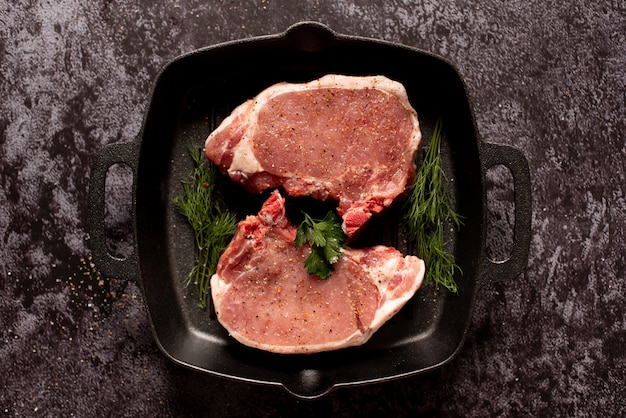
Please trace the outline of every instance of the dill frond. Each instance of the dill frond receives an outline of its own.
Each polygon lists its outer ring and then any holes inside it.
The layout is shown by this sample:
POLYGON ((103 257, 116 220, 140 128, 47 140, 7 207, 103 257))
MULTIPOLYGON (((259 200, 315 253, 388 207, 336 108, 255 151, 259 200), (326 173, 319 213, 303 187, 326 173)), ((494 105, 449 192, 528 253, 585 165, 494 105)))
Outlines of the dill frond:
POLYGON ((204 158, 202 150, 194 147, 190 147, 190 154, 194 162, 194 169, 188 179, 182 181, 183 189, 183 194, 176 197, 173 202, 181 214, 186 218, 193 230, 197 250, 195 264, 185 280, 183 285, 188 286, 193 284, 197 287, 198 302, 201 307, 206 308, 210 289, 210 278, 215 273, 219 259, 237 229, 237 218, 233 213, 229 212, 223 200, 216 189, 215 184, 218 173, 217 168, 204 158))
POLYGON ((453 255, 446 251, 443 231, 446 224, 452 222, 457 229, 462 225, 462 217, 454 211, 451 205, 446 184, 447 179, 443 169, 440 155, 442 134, 442 121, 440 117, 436 123, 432 138, 424 159, 419 168, 416 179, 411 189, 409 197, 406 203, 404 216, 410 240, 417 245, 418 256, 423 259, 426 266, 425 282, 434 283, 437 287, 442 286, 454 293, 458 293, 458 287, 454 277, 455 269, 462 273, 453 255))

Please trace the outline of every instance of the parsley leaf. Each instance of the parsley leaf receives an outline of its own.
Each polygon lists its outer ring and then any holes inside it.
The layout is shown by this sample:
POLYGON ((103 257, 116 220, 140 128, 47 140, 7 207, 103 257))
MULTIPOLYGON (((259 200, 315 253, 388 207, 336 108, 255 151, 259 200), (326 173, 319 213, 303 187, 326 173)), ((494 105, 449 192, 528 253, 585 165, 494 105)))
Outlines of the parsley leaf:
POLYGON ((324 258, 324 254, 320 247, 315 247, 311 249, 311 253, 304 262, 304 266, 306 267, 309 274, 314 274, 321 278, 325 280, 329 278, 332 271, 332 267, 330 263, 324 258))
POLYGON ((346 246, 346 235, 341 227, 341 220, 333 211, 329 211, 322 220, 314 219, 303 211, 304 217, 304 221, 297 227, 295 242, 295 246, 299 247, 307 243, 311 248, 311 252, 304 263, 308 273, 316 275, 322 279, 328 279, 333 271, 333 264, 337 262, 342 254, 340 250, 346 246))

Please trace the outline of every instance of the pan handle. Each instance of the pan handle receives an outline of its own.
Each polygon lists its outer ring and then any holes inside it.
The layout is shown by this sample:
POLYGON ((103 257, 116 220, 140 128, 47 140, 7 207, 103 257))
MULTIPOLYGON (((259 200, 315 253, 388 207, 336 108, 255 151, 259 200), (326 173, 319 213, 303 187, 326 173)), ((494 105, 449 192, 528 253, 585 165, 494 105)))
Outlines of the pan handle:
POLYGON ((523 153, 516 148, 489 143, 482 143, 482 164, 484 174, 490 167, 502 164, 511 171, 513 177, 515 210, 514 208, 515 222, 513 233, 513 246, 510 258, 502 262, 494 262, 485 257, 481 261, 481 272, 480 279, 483 285, 497 281, 512 279, 521 274, 527 265, 531 236, 531 227, 532 209, 530 172, 528 162, 523 153))
POLYGON ((132 193, 132 211, 135 211, 135 194, 139 148, 139 140, 116 143, 108 145, 97 152, 91 164, 91 170, 89 190, 88 215, 89 228, 90 232, 88 244, 92 252, 92 258, 99 271, 106 277, 124 278, 137 283, 139 275, 139 268, 136 242, 131 254, 124 258, 113 257, 109 252, 106 245, 105 210, 105 184, 107 172, 112 165, 120 163, 127 165, 132 169, 133 176, 132 193))

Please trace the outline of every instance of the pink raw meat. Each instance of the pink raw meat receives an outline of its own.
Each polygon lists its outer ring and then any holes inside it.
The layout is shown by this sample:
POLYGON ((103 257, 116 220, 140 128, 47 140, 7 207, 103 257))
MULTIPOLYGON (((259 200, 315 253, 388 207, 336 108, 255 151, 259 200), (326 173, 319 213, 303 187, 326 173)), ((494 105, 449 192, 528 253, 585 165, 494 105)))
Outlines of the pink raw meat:
POLYGON ((404 256, 393 248, 380 246, 364 249, 345 249, 330 278, 326 280, 308 274, 303 264, 309 250, 307 245, 295 249, 294 243, 296 227, 288 222, 285 213, 284 199, 276 190, 265 203, 257 216, 249 216, 240 223, 234 238, 221 257, 216 274, 211 278, 211 291, 218 320, 237 341, 252 347, 278 353, 314 353, 363 344, 414 295, 421 284, 425 269, 423 261, 414 256, 404 256))
POLYGON ((327 75, 317 80, 302 84, 280 83, 268 88, 255 97, 237 107, 206 140, 205 151, 207 158, 248 190, 254 192, 281 186, 291 196, 311 196, 319 200, 334 199, 339 201, 338 211, 343 219, 343 228, 350 238, 360 231, 372 214, 377 214, 389 206, 415 176, 414 160, 421 140, 420 128, 415 110, 411 107, 404 86, 383 76, 360 77, 337 75, 327 75))

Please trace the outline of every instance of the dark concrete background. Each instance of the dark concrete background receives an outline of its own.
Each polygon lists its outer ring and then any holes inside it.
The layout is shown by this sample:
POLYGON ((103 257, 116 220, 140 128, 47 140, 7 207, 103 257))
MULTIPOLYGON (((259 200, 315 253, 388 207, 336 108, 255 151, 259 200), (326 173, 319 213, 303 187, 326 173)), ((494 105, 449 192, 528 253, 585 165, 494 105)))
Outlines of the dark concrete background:
MULTIPOLYGON (((3 0, 0 9, 0 416, 418 416, 624 416, 626 391, 626 259, 624 255, 626 210, 626 5, 623 1, 466 1, 392 0, 388 1, 306 0, 123 2, 112 0, 85 2, 75 0, 14 2, 3 0), (87 245, 86 206, 90 160, 105 144, 132 139, 138 134, 154 78, 160 68, 177 55, 218 42, 280 32, 300 20, 317 20, 340 32, 395 41, 439 54, 456 65, 467 83, 480 132, 486 141, 514 146, 524 152, 531 168, 533 204, 532 240, 527 271, 514 280, 485 287, 480 293, 465 346, 451 363, 434 372, 387 383, 337 390, 317 402, 296 401, 279 388, 251 385, 198 374, 172 364, 156 349, 140 292, 134 284, 101 276, 93 265, 87 245)), ((506 196, 504 173, 491 173, 493 203, 491 242, 499 242, 498 229, 508 224, 506 196)), ((128 203, 111 212, 113 227, 123 238, 128 229, 128 203)), ((128 190, 126 176, 112 177, 112 191, 128 190)))

